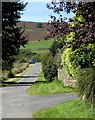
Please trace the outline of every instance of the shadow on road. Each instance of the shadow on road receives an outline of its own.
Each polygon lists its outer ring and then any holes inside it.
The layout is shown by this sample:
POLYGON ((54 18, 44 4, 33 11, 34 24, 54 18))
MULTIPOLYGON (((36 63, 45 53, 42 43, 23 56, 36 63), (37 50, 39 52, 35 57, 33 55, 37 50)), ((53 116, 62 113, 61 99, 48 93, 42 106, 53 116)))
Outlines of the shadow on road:
POLYGON ((36 81, 32 82, 1 82, 6 85, 1 86, 3 87, 7 87, 20 86, 31 86, 32 84, 41 83, 41 82, 46 83, 46 81, 36 81))
POLYGON ((40 76, 15 76, 12 78, 33 78, 38 77, 40 76))

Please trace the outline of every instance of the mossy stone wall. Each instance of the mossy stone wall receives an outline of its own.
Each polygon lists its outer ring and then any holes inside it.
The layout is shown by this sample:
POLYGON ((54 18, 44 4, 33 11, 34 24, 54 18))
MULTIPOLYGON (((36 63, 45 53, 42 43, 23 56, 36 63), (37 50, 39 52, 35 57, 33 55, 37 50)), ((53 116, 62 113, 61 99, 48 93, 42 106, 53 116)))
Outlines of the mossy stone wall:
POLYGON ((62 69, 58 69, 58 78, 60 81, 61 79, 64 85, 65 86, 76 87, 77 86, 76 83, 77 85, 77 80, 71 77, 67 74, 65 69, 64 68, 62 69))

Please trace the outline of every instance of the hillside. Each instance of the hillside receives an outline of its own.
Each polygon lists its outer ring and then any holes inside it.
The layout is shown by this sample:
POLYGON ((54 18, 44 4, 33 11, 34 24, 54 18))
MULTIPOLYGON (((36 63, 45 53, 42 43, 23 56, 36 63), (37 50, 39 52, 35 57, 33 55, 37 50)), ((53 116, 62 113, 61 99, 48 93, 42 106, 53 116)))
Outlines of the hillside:
POLYGON ((28 35, 29 41, 29 42, 34 41, 38 41, 46 39, 45 38, 49 33, 47 30, 49 27, 50 26, 46 24, 48 23, 41 23, 42 24, 42 28, 40 28, 38 24, 40 23, 37 22, 32 22, 20 21, 18 24, 18 26, 26 28, 25 29, 24 35, 28 35))

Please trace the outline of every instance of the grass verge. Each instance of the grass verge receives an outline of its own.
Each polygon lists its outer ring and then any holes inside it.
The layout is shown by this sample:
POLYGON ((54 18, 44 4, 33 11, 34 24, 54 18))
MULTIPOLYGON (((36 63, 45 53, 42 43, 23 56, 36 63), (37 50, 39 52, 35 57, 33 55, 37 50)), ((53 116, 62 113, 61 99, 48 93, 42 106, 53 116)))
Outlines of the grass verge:
POLYGON ((72 100, 61 103, 56 105, 56 106, 49 108, 43 109, 39 111, 33 113, 33 118, 93 118, 93 105, 89 106, 87 106, 85 102, 79 99, 75 99, 77 100, 72 100))
POLYGON ((53 94, 64 93, 75 92, 79 91, 77 89, 68 87, 65 87, 62 82, 56 79, 53 81, 49 83, 47 83, 44 77, 43 73, 40 73, 38 77, 38 81, 37 79, 36 83, 32 84, 32 86, 31 87, 27 89, 27 93, 30 95, 42 95, 53 94))

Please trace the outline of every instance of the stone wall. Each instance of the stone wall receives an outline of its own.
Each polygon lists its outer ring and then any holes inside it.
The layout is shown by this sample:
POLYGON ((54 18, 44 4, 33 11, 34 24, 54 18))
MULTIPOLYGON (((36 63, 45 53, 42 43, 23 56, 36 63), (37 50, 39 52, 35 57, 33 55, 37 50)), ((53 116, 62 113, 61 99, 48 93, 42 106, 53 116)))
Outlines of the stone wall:
POLYGON ((68 75, 66 72, 67 71, 63 68, 64 69, 58 69, 58 78, 60 81, 61 79, 64 85, 65 86, 76 87, 77 85, 76 84, 76 80, 68 75))

